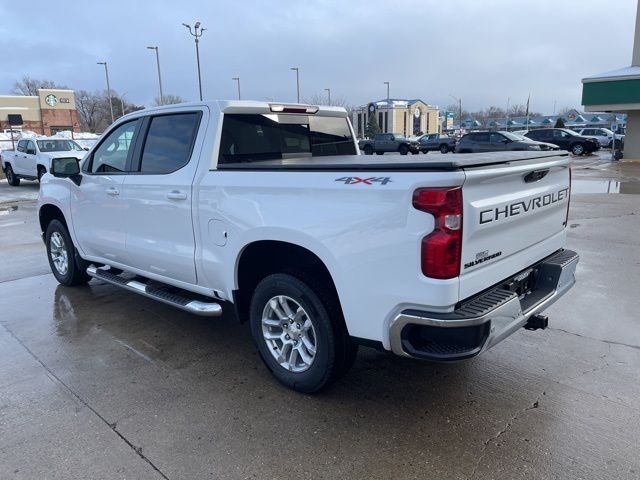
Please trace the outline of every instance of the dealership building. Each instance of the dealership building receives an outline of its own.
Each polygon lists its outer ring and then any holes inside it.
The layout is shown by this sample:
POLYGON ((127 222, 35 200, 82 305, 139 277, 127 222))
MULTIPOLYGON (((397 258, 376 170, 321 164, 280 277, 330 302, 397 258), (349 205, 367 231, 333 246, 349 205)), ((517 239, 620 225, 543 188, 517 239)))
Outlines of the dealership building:
POLYGON ((437 106, 430 105, 419 99, 385 99, 371 102, 354 110, 352 116, 352 120, 355 132, 358 138, 364 138, 366 127, 371 116, 375 117, 382 133, 393 133, 407 137, 422 134, 439 132, 439 112, 437 106))
POLYGON ((58 89, 39 89, 37 96, 0 96, 0 132, 21 131, 31 131, 43 135, 53 135, 60 131, 69 130, 75 132, 80 132, 76 107, 74 91, 58 89))

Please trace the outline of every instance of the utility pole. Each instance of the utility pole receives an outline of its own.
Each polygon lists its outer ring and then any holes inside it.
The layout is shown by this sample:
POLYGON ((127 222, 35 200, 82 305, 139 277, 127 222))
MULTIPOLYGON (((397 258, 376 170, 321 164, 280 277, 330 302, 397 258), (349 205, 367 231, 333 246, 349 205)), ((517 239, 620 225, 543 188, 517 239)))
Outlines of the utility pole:
POLYGON ((194 37, 195 41, 196 54, 197 64, 198 77, 199 91, 199 98, 201 102, 203 100, 202 89, 201 72, 199 52, 199 39, 203 33, 206 29, 201 27, 201 23, 199 21, 195 23, 193 31, 190 25, 185 23, 181 24, 188 29, 189 33, 194 37))
POLYGON ((507 131, 508 131, 509 124, 508 126, 509 119, 509 110, 510 102, 510 98, 509 96, 507 102, 506 115, 506 119, 505 126, 507 131))
POLYGON ((448 95, 455 100, 459 105, 459 126, 460 134, 462 131, 462 108, 461 99, 450 94, 448 95))
POLYGON ((240 82, 240 78, 238 77, 234 77, 231 79, 237 82, 237 86, 238 100, 241 100, 241 95, 240 82))
POLYGON ((300 92, 299 73, 299 67, 291 67, 290 70, 292 70, 296 72, 296 77, 297 95, 297 103, 300 103, 300 92))
POLYGON ((328 88, 323 89, 327 92, 328 98, 328 104, 330 107, 331 103, 331 90, 332 89, 328 88))
POLYGON ((125 114, 125 107, 124 98, 127 93, 124 93, 120 95, 120 99, 121 105, 122 116, 126 115, 125 114))
POLYGON ((103 65, 105 70, 106 80, 107 86, 107 90, 109 101, 110 111, 112 124, 115 120, 114 116, 112 100, 110 85, 109 79, 107 62, 97 62, 97 64, 103 65))
POLYGON ((154 50, 155 50, 157 63, 157 69, 159 85, 159 91, 160 95, 159 99, 160 101, 160 105, 164 105, 164 100, 162 84, 161 73, 159 55, 159 48, 156 46, 148 46, 147 49, 154 50))

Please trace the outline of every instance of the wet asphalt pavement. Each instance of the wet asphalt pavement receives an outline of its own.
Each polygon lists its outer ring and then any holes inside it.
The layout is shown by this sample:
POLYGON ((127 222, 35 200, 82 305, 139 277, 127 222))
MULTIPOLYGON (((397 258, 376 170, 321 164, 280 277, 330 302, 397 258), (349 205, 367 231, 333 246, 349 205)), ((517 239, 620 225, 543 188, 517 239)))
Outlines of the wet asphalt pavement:
POLYGON ((315 396, 303 396, 280 387, 267 372, 253 348, 247 326, 234 323, 230 318, 202 319, 94 280, 85 288, 60 287, 49 272, 32 201, 6 203, 13 193, 0 182, 0 298, 0 479, 182 479, 219 478, 246 479, 319 478, 552 479, 639 479, 640 470, 640 195, 640 164, 613 164, 596 156, 577 160, 573 176, 576 193, 572 198, 568 247, 579 252, 578 284, 549 310, 550 329, 534 332, 521 331, 476 359, 454 365, 440 365, 408 360, 362 348, 352 371, 332 389, 315 396))

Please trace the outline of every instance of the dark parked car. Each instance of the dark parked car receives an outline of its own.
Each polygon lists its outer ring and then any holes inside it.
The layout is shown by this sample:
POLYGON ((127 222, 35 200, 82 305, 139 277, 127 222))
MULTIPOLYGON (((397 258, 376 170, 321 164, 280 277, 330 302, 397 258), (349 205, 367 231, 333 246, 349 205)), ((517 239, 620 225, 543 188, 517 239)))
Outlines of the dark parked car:
POLYGON ((455 151, 455 148, 457 141, 454 137, 450 137, 446 135, 434 133, 436 134, 427 134, 423 135, 417 139, 419 146, 420 152, 427 153, 430 151, 439 151, 444 154, 455 151))
POLYGON ((402 155, 405 155, 410 152, 413 154, 419 153, 419 146, 418 142, 406 138, 401 135, 389 133, 382 133, 378 134, 375 134, 374 139, 359 140, 359 147, 366 155, 370 155, 374 153, 381 155, 387 152, 398 152, 402 155))
POLYGON ((573 131, 567 129, 557 128, 543 129, 529 131, 525 136, 533 140, 550 143, 557 145, 560 149, 569 151, 575 155, 582 155, 586 153, 592 153, 600 149, 600 144, 596 139, 580 135, 573 131))
POLYGON ((456 148, 456 153, 473 153, 484 152, 507 151, 524 151, 547 150, 554 149, 554 146, 534 141, 530 139, 526 139, 508 132, 474 132, 464 135, 458 142, 456 148))

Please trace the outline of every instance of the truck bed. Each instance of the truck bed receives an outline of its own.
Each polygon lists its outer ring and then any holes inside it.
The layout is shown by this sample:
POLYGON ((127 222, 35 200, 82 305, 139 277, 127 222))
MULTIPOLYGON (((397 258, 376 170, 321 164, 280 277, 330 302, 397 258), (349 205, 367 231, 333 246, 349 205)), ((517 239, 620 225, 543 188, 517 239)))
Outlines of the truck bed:
POLYGON ((437 157, 433 155, 419 155, 405 156, 397 154, 379 156, 351 155, 316 157, 307 156, 295 157, 273 160, 265 160, 253 162, 229 163, 219 165, 217 170, 268 170, 322 171, 434 171, 453 170, 513 162, 526 161, 544 158, 569 156, 567 152, 527 152, 509 151, 507 152, 497 152, 441 155, 437 157))

